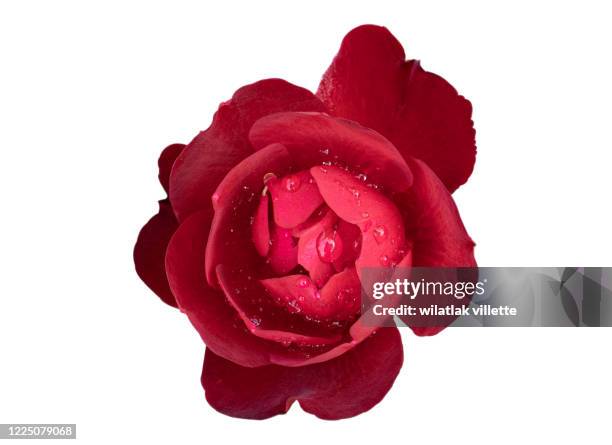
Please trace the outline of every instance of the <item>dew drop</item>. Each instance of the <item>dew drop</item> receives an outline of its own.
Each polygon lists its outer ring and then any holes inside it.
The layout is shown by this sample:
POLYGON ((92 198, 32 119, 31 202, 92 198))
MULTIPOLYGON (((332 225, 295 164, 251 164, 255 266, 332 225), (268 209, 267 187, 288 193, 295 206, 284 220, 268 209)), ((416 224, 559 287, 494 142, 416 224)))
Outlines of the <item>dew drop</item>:
POLYGON ((284 182, 284 186, 287 191, 291 192, 295 192, 300 188, 301 184, 301 182, 299 178, 295 176, 289 176, 285 178, 284 182))
POLYGON ((320 234, 317 240, 317 252, 321 260, 328 263, 333 262, 341 256, 343 247, 341 238, 335 230, 331 231, 325 231, 320 234))
POLYGON ((387 232, 385 227, 381 225, 379 225, 373 229, 373 232, 374 238, 379 244, 383 242, 387 237, 387 232))
MULTIPOLYGON (((306 288, 308 285, 308 279, 304 278, 300 278, 297 283, 298 287, 302 288, 306 288)), ((304 298, 302 297, 301 297, 302 299, 304 298)))
POLYGON ((255 326, 259 326, 260 325, 262 320, 260 318, 256 317, 251 317, 250 319, 251 323, 255 326))
POLYGON ((363 182, 365 182, 367 179, 367 175, 362 173, 361 173, 356 176, 356 177, 363 182))
POLYGON ((323 148, 319 150, 320 153, 324 155, 329 155, 329 148, 323 148))
POLYGON ((368 218, 369 217, 369 213, 368 212, 364 212, 360 215, 364 218, 368 218))
POLYGON ((381 255, 379 259, 381 264, 384 266, 388 266, 390 264, 390 260, 388 256, 383 254, 384 255, 381 255))

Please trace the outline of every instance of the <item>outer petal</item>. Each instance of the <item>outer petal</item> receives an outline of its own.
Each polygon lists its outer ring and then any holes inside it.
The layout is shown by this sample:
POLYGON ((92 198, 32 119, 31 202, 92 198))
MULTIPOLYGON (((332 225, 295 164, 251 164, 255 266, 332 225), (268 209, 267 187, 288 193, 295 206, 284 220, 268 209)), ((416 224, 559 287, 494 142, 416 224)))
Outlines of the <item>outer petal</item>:
POLYGON ((159 213, 152 217, 140 231, 134 250, 133 256, 137 273, 146 285, 166 303, 177 308, 177 304, 168 284, 164 263, 166 251, 169 242, 178 225, 168 200, 159 201, 159 213))
POLYGON ((253 123, 262 116, 281 111, 323 111, 325 106, 310 92, 280 79, 268 79, 240 88, 229 101, 221 104, 210 127, 205 131, 200 133, 186 148, 177 160, 170 178, 171 189, 170 198, 177 217, 181 221, 192 212, 209 207, 211 197, 215 189, 229 170, 253 151, 247 139, 248 132, 253 123))
MULTIPOLYGON (((403 205, 399 207, 405 212, 404 219, 408 235, 413 241, 413 267, 477 267, 474 255, 474 243, 465 229, 454 201, 440 180, 424 162, 412 159, 409 163, 415 178, 414 185, 409 193, 401 198, 403 205)), ((445 327, 431 327, 414 327, 413 331, 418 335, 435 335, 445 327)))
POLYGON ((273 143, 282 143, 292 156, 294 167, 298 170, 309 168, 318 163, 338 163, 347 165, 359 173, 365 174, 370 182, 380 185, 391 191, 404 191, 412 184, 412 176, 402 156, 390 142, 378 133, 355 122, 344 119, 335 118, 321 113, 308 113, 289 112, 270 115, 258 120, 251 129, 249 137, 254 147, 259 150, 273 143))
POLYGON ((321 81, 317 94, 334 115, 354 120, 383 134, 395 145, 404 156, 413 156, 424 160, 442 180, 451 192, 465 182, 472 172, 475 160, 475 133, 471 119, 472 105, 441 77, 423 70, 417 60, 406 61, 403 47, 386 28, 370 25, 365 25, 352 30, 344 39, 337 55, 321 81))
POLYGON ((399 331, 394 328, 383 328, 352 350, 335 359, 319 364, 295 368, 272 365, 253 369, 242 367, 221 358, 207 348, 202 375, 202 382, 208 402, 217 410, 232 417, 263 419, 287 412, 293 402, 297 399, 304 410, 321 418, 330 420, 350 417, 363 413, 379 403, 391 387, 402 365, 403 355, 399 331))
MULTIPOLYGON (((159 202, 159 212, 149 220, 140 232, 135 246, 133 255, 137 273, 147 286, 169 305, 176 307, 176 302, 169 287, 166 275, 164 262, 167 245, 178 224, 168 199, 166 199, 159 202)), ((169 175, 175 160, 185 146, 181 144, 173 144, 163 150, 158 161, 159 172, 158 177, 167 194, 169 189, 169 175)))

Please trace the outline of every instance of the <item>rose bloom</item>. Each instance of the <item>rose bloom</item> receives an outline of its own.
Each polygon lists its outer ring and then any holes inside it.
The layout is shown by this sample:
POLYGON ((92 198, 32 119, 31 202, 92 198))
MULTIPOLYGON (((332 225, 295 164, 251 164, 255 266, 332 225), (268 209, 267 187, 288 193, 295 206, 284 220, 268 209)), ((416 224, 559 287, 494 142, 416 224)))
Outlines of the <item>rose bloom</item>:
MULTIPOLYGON (((207 400, 215 409, 230 416, 261 419, 286 412, 295 400, 308 412, 325 419, 339 419, 357 415, 377 405, 391 387, 403 363, 403 350, 398 329, 365 323, 361 311, 361 274, 364 267, 392 268, 397 266, 474 267, 473 242, 466 232, 451 195, 472 173, 476 150, 470 103, 442 78, 423 69, 418 60, 406 60, 402 46, 385 28, 369 25, 356 28, 345 37, 339 51, 323 78, 316 94, 279 79, 268 79, 240 88, 230 100, 221 104, 210 126, 187 145, 175 144, 164 149, 159 160, 159 179, 169 197, 159 202, 159 212, 141 230, 133 253, 138 275, 163 301, 185 313, 207 346, 201 380, 207 400)), ((417 335, 433 335, 443 328, 413 328, 417 335)))

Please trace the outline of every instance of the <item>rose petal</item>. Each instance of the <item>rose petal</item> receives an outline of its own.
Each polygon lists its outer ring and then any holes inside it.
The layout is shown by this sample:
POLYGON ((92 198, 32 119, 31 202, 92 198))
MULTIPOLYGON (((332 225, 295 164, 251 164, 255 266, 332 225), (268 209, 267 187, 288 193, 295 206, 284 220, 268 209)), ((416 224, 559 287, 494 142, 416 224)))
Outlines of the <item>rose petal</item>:
POLYGON ((270 239, 269 216, 269 199, 267 193, 261 196, 259 204, 256 211, 252 225, 252 239, 255 247, 259 255, 263 257, 267 256, 270 249, 270 239))
POLYGON ((288 175, 281 179, 276 178, 271 180, 266 183, 270 191, 272 197, 274 220, 277 225, 284 228, 293 228, 306 221, 311 215, 323 202, 323 200, 315 183, 308 170, 288 175))
MULTIPOLYGON (((210 210, 204 210, 189 217, 179 226, 169 243, 166 256, 166 269, 170 286, 182 311, 186 313, 190 320, 209 348, 222 357, 244 366, 260 366, 270 363, 269 356, 273 348, 266 342, 255 337, 245 329, 243 324, 232 307, 227 302, 223 293, 206 285, 204 270, 204 257, 206 241, 212 217, 210 210)), ((279 349, 276 353, 283 355, 283 350, 279 349)))
POLYGON ((216 275, 216 268, 218 264, 241 264, 244 268, 253 269, 254 265, 260 262, 260 258, 252 245, 248 241, 251 237, 250 219, 255 212, 258 205, 256 197, 260 192, 263 185, 263 178, 268 173, 284 174, 289 167, 291 159, 286 149, 281 144, 273 144, 244 159, 229 172, 218 186, 213 195, 215 210, 214 217, 209 238, 206 249, 206 274, 208 282, 211 286, 217 286, 216 275))
POLYGON ((202 374, 202 384, 208 401, 213 408, 227 415, 240 418, 263 419, 287 412, 293 402, 297 399, 305 411, 324 419, 338 419, 350 417, 363 413, 378 404, 390 389, 402 366, 403 356, 400 336, 397 328, 384 328, 352 350, 335 359, 319 364, 295 368, 273 365, 255 368, 245 368, 223 359, 207 349, 202 374))
POLYGON ((327 281, 334 271, 332 264, 321 260, 317 250, 317 240, 321 234, 332 227, 337 220, 337 216, 331 211, 327 210, 324 216, 313 223, 308 227, 303 228, 299 233, 298 252, 298 263, 304 267, 309 273, 310 277, 319 288, 327 281))
POLYGON ((342 240, 344 248, 340 257, 333 262, 334 267, 337 271, 341 271, 346 267, 352 265, 359 256, 361 249, 361 232, 358 226, 347 222, 343 220, 339 220, 337 232, 342 240))
MULTIPOLYGON (((424 162, 417 160, 411 160, 410 164, 415 176, 415 181, 411 190, 401 198, 404 205, 401 206, 406 224, 406 230, 413 242, 412 253, 414 267, 464 267, 468 268, 477 266, 474 256, 474 243, 466 231, 454 201, 440 180, 435 174, 424 162)), ((445 327, 431 327, 412 327, 416 335, 435 335, 445 327)))
POLYGON ((360 254, 356 261, 357 272, 361 277, 361 269, 368 267, 387 267, 397 263, 405 253, 405 247, 404 228, 401 215, 395 205, 380 192, 369 187, 353 176, 342 169, 332 166, 312 167, 311 172, 327 204, 340 218, 359 227, 362 238, 362 246, 360 254))
POLYGON ((281 79, 266 79, 238 89, 230 100, 221 104, 213 119, 211 126, 205 131, 201 132, 185 149, 178 158, 170 176, 170 198, 177 217, 181 221, 191 213, 209 206, 211 197, 220 182, 232 168, 253 151, 247 139, 248 131, 256 120, 271 113, 282 111, 324 111, 324 105, 308 90, 295 86, 281 79))
POLYGON ((301 274, 261 280, 260 281, 270 294, 287 306, 310 318, 317 320, 325 320, 344 321, 357 314, 360 305, 361 287, 359 278, 352 267, 331 277, 320 292, 317 286, 308 276, 301 274))
POLYGON ((476 155, 475 134, 471 117, 472 105, 441 77, 423 70, 417 60, 406 61, 403 47, 386 28, 370 25, 365 25, 354 29, 345 37, 337 55, 323 77, 317 93, 333 115, 352 119, 383 134, 407 157, 414 156, 424 160, 442 180, 451 192, 465 182, 472 172, 476 155))
POLYGON ((296 169, 305 169, 324 162, 334 163, 338 162, 347 164, 368 177, 371 182, 385 187, 390 191, 406 191, 412 183, 412 176, 402 156, 390 142, 379 134, 354 122, 336 118, 320 113, 285 112, 273 114, 259 119, 252 127, 249 137, 255 149, 261 149, 273 142, 281 143, 287 147, 293 159, 293 164, 296 169))
POLYGON ((185 147, 185 144, 172 144, 165 148, 162 152, 158 161, 159 174, 158 175, 159 181, 167 194, 169 190, 169 180, 172 168, 177 157, 178 157, 185 147))
POLYGON ((283 275, 287 273, 296 267, 298 263, 298 249, 296 241, 292 237, 290 229, 285 229, 281 227, 275 226, 272 228, 271 243, 268 260, 273 270, 276 274, 283 275))
MULTIPOLYGON (((168 199, 159 201, 159 212, 149 220, 141 230, 134 248, 133 256, 137 273, 147 286, 167 304, 176 307, 176 302, 169 287, 164 264, 167 245, 172 235, 178 226, 173 210, 168 199)), ((168 183, 170 172, 176 158, 184 148, 184 144, 173 144, 163 150, 158 161, 159 172, 158 177, 163 188, 168 193, 168 183)))
POLYGON ((134 248, 133 256, 137 273, 144 283, 167 304, 176 307, 177 304, 168 284, 164 263, 166 251, 170 239, 178 226, 177 222, 168 200, 159 201, 159 212, 149 220, 141 230, 134 248))
POLYGON ((323 329, 315 323, 305 320, 300 314, 299 308, 286 299, 275 304, 269 296, 260 282, 247 275, 235 273, 231 268, 219 265, 217 271, 219 282, 229 302, 237 312, 247 328, 253 335, 285 345, 310 346, 317 347, 336 344, 342 339, 339 330, 323 329))

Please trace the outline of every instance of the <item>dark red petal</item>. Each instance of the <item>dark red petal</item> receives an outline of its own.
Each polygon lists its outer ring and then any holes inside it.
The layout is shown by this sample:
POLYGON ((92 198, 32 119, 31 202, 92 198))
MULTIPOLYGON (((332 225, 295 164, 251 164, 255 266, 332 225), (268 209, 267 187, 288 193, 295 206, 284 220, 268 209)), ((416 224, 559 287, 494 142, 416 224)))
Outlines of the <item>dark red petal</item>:
POLYGON ((380 192, 369 187, 342 169, 332 166, 312 167, 311 172, 327 204, 339 217, 348 222, 357 225, 361 231, 362 243, 361 253, 356 261, 357 271, 361 277, 361 269, 365 267, 387 267, 396 264, 405 253, 404 229, 401 214, 393 203, 380 192))
POLYGON ((223 359, 207 349, 202 374, 202 384, 208 401, 212 407, 224 414, 239 418, 262 419, 286 413, 294 401, 298 400, 304 410, 321 418, 331 420, 352 417, 367 411, 379 403, 391 387, 402 365, 403 355, 399 331, 394 328, 383 328, 352 350, 335 359, 319 364, 295 368, 271 365, 257 368, 245 368, 223 359))
POLYGON ((406 230, 413 242, 413 267, 476 267, 476 262, 474 256, 474 243, 468 234, 465 228, 453 199, 435 173, 424 163, 418 160, 411 160, 410 165, 415 175, 415 182, 410 191, 401 198, 404 205, 400 207, 405 214, 406 230))
POLYGON ((296 241, 291 234, 291 230, 276 226, 272 228, 271 243, 268 260, 274 272, 279 275, 284 275, 296 267, 298 263, 298 249, 296 241))
POLYGON ((252 225, 252 239, 255 247, 259 255, 263 257, 267 256, 270 248, 270 240, 269 215, 269 199, 267 194, 264 194, 261 198, 254 217, 252 225))
MULTIPOLYGON (((474 256, 474 243, 466 231, 454 201, 440 180, 426 164, 418 160, 411 160, 410 165, 416 178, 411 191, 401 198, 403 203, 402 210, 405 214, 404 219, 408 235, 413 241, 412 251, 414 267, 476 267, 476 262, 474 256)), ((418 335, 434 335, 441 331, 443 327, 414 327, 413 331, 418 335)))
POLYGON ((253 151, 248 141, 247 134, 253 123, 258 119, 271 113, 283 111, 324 111, 324 106, 311 92, 280 79, 266 79, 238 89, 230 100, 221 104, 213 119, 211 126, 195 138, 178 157, 170 177, 170 198, 177 217, 181 221, 192 212, 208 207, 213 193, 225 175, 238 163, 253 151))
POLYGON ((311 215, 323 202, 323 200, 313 179, 307 170, 279 178, 270 179, 266 184, 269 188, 272 199, 274 219, 277 225, 284 228, 293 228, 306 221, 311 215))
POLYGON ((153 292, 154 292, 166 303, 175 307, 177 306, 175 299, 169 287, 164 264, 167 246, 178 225, 171 207, 167 199, 159 202, 159 212, 149 220, 140 232, 134 250, 133 255, 137 274, 153 292))
POLYGON ((386 28, 370 25, 365 25, 352 30, 344 39, 337 55, 323 77, 317 93, 333 115, 352 119, 383 134, 395 145, 404 156, 415 156, 425 161, 442 180, 451 192, 465 182, 472 172, 476 155, 475 134, 471 117, 472 105, 441 77, 423 70, 418 61, 406 61, 403 47, 386 28))
POLYGON ((263 178, 268 173, 284 174, 290 166, 291 159, 287 150, 281 144, 273 144, 244 159, 229 172, 218 186, 213 195, 213 201, 215 212, 210 234, 206 249, 206 274, 209 284, 213 286, 217 286, 216 273, 217 264, 241 264, 245 267, 252 268, 260 259, 250 242, 251 234, 250 219, 255 212, 258 204, 257 197, 263 186, 263 178))
POLYGON ((234 310, 227 302, 223 293, 206 285, 204 270, 204 257, 205 247, 212 216, 210 209, 195 213, 185 220, 179 227, 169 243, 166 256, 166 268, 171 289, 176 297, 179 308, 186 314, 209 348, 222 357, 245 366, 261 366, 269 363, 269 355, 272 350, 266 342, 251 335, 246 329, 234 310))
POLYGON ((347 222, 343 220, 339 220, 337 232, 342 240, 344 248, 340 257, 332 263, 337 271, 341 271, 346 267, 352 265, 359 256, 361 249, 361 233, 358 226, 347 222))
POLYGON ((169 190, 169 180, 171 171, 174 163, 176 159, 180 154, 183 150, 185 146, 184 144, 172 144, 163 150, 158 161, 159 174, 158 175, 159 181, 167 194, 169 190))
POLYGON ((262 118, 255 123, 250 132, 249 137, 255 149, 261 149, 272 143, 281 143, 287 147, 293 159, 293 164, 296 169, 305 169, 320 163, 343 163, 351 167, 358 173, 365 174, 370 182, 386 187, 390 191, 405 191, 412 184, 412 176, 402 156, 390 142, 379 134, 354 122, 336 118, 320 113, 285 112, 273 114, 262 118))

